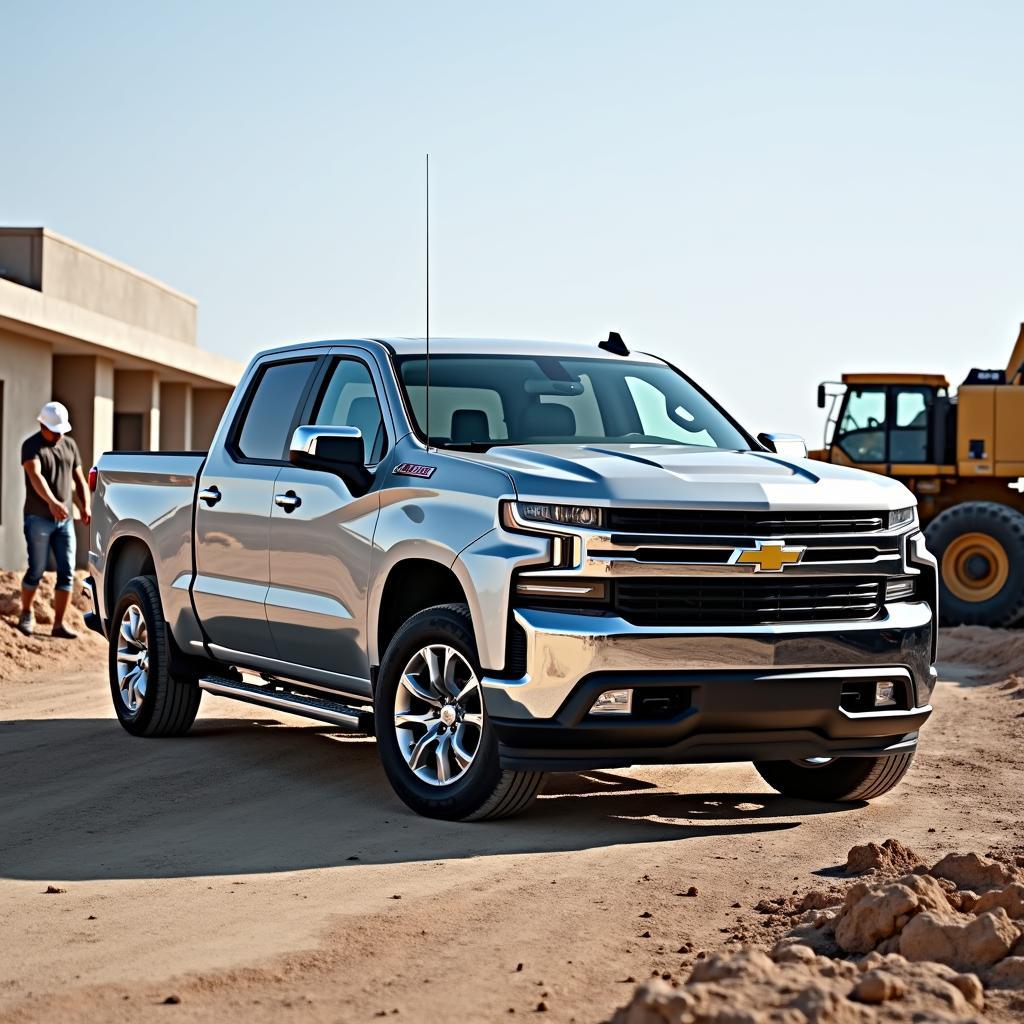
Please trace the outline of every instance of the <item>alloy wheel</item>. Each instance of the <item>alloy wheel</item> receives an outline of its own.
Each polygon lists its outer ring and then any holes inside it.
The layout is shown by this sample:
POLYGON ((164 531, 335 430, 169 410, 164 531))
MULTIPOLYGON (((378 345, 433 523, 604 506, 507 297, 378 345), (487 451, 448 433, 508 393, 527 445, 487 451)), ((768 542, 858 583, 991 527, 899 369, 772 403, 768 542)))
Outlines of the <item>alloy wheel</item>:
POLYGON ((436 644, 422 648, 409 660, 402 673, 395 697, 394 721, 399 750, 409 768, 418 779, 433 786, 448 786, 464 776, 474 762, 482 742, 484 717, 482 689, 475 672, 463 655, 450 645, 436 644))
POLYGON ((150 656, 146 623, 139 605, 131 604, 125 610, 119 629, 119 639, 116 659, 119 695, 128 713, 135 714, 141 706, 146 694, 150 665, 150 656))

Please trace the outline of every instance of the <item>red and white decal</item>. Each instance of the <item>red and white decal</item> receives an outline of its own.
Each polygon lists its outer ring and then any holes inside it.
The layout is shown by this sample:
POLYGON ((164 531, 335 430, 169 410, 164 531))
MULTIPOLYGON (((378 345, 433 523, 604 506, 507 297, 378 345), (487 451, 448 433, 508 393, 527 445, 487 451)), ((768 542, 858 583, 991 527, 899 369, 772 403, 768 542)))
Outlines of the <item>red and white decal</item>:
POLYGON ((437 467, 408 463, 404 463, 395 467, 393 471, 393 475, 401 475, 414 477, 422 479, 429 479, 434 473, 437 467))

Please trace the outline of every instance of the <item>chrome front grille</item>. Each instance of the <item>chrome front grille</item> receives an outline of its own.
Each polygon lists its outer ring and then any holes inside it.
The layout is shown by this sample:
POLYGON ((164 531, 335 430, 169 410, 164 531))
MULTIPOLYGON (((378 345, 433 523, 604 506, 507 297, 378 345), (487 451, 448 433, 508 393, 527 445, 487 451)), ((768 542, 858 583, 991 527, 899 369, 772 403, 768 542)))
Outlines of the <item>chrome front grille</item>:
POLYGON ((617 579, 612 588, 613 612, 637 626, 687 626, 691 625, 738 626, 798 622, 853 621, 871 619, 880 613, 884 594, 884 581, 852 577, 828 578, 763 576, 759 574, 746 577, 666 577, 617 579))
POLYGON ((607 510, 606 528, 611 532, 642 534, 666 534, 690 536, 721 536, 774 537, 869 533, 881 532, 885 525, 885 514, 881 512, 855 512, 847 513, 802 511, 782 512, 734 510, 694 510, 671 508, 612 508, 607 510))

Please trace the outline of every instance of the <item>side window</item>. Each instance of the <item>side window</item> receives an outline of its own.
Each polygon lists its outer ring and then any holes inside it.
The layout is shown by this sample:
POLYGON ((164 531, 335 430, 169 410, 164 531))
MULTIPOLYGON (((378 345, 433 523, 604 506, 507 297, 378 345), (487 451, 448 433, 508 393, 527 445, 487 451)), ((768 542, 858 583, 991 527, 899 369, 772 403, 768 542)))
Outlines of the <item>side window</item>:
POLYGON ((284 460, 290 438, 290 430, 316 360, 308 359, 266 365, 262 367, 235 435, 235 447, 243 459, 278 461, 284 460))
POLYGON ((359 428, 363 438, 366 464, 373 465, 381 460, 386 439, 380 404, 368 369, 361 361, 342 357, 336 362, 329 375, 320 399, 315 410, 312 422, 318 425, 351 426, 359 428))
POLYGON ((838 445, 854 462, 862 463, 886 462, 886 387, 854 387, 849 390, 837 433, 838 445))
MULTIPOLYGON (((666 394, 648 381, 635 377, 627 377, 626 381, 643 433, 648 440, 660 439, 704 447, 715 447, 716 443, 709 433, 694 423, 694 429, 690 430, 668 414, 666 394)), ((683 421, 694 419, 690 412, 680 406, 672 411, 683 421)))

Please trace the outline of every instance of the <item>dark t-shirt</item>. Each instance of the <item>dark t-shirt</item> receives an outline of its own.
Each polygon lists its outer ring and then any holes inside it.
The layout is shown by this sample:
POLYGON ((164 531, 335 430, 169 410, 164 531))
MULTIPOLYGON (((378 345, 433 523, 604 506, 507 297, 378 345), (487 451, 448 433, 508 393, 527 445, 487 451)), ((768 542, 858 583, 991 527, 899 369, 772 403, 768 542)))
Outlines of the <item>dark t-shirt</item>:
MULTIPOLYGON (((47 483, 56 498, 64 503, 70 514, 73 485, 73 469, 81 464, 80 455, 75 441, 65 434, 54 444, 47 442, 40 431, 23 441, 21 452, 21 464, 37 458, 41 466, 41 476, 47 483)), ((49 507, 37 493, 25 473, 26 496, 23 514, 52 518, 49 507)))

